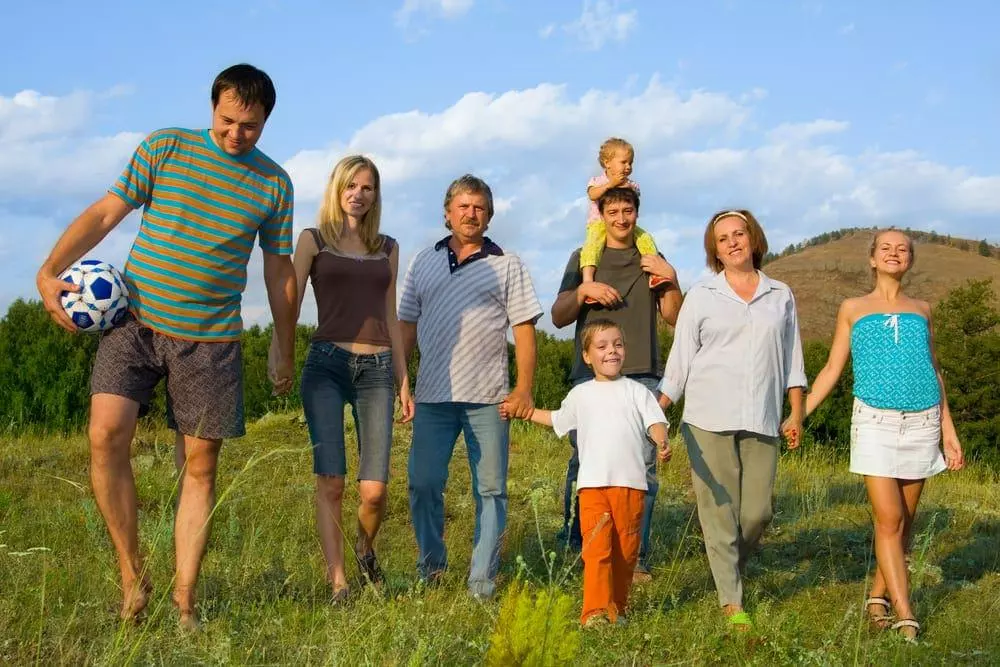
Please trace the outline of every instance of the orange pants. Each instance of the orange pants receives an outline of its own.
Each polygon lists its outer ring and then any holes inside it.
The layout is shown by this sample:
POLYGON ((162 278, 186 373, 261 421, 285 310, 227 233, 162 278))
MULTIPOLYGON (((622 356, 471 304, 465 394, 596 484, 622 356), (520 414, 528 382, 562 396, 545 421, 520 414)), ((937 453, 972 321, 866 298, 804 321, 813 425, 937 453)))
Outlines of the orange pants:
POLYGON ((582 623, 595 614, 604 613, 612 623, 626 611, 627 600, 640 545, 642 518, 646 491, 624 487, 580 488, 579 495, 580 525, 583 539, 582 558, 584 563, 582 623))

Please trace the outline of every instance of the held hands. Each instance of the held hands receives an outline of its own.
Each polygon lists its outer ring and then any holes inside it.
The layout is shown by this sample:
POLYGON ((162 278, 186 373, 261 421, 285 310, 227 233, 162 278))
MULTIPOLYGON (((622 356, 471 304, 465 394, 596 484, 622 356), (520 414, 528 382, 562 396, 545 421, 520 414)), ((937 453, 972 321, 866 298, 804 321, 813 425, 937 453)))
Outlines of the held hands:
POLYGON ((781 425, 781 432, 787 442, 787 446, 789 450, 797 449, 801 443, 801 436, 803 428, 801 418, 793 415, 787 418, 781 425))
POLYGON ((62 307, 60 299, 63 291, 74 292, 79 292, 81 287, 72 283, 61 280, 58 276, 53 274, 44 267, 36 274, 36 286, 42 299, 44 307, 52 319, 57 325, 71 333, 77 333, 77 329, 62 307))
POLYGON ((658 444, 658 451, 657 455, 658 461, 663 463, 667 462, 671 459, 672 455, 672 450, 669 441, 664 441, 658 444))
POLYGON ((505 397, 500 406, 500 415, 504 420, 515 419, 529 420, 534 410, 533 399, 530 391, 516 387, 513 391, 505 397))
POLYGON ((276 396, 288 394, 292 387, 294 375, 294 360, 291 358, 283 358, 279 350, 276 339, 272 339, 272 343, 269 350, 267 375, 273 386, 273 390, 272 395, 276 396))
POLYGON ((415 403, 410 391, 409 382, 404 382, 401 386, 399 392, 399 399, 401 407, 401 416, 398 422, 399 424, 410 422, 413 418, 415 414, 415 403))

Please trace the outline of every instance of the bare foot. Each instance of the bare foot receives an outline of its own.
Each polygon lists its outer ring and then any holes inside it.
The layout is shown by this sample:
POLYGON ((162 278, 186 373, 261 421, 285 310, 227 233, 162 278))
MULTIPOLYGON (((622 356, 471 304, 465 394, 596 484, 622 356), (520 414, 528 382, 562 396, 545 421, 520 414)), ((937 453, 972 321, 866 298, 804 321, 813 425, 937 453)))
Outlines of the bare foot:
POLYGON ((152 593, 152 586, 147 576, 143 576, 141 579, 137 579, 123 586, 123 599, 120 617, 124 620, 135 622, 139 621, 142 614, 147 606, 152 593))
POLYGON ((751 625, 749 616, 743 609, 741 605, 730 604, 723 607, 723 612, 726 617, 730 628, 739 632, 746 632, 750 630, 751 625))
POLYGON ((195 632, 200 629, 200 625, 197 619, 194 596, 192 591, 188 588, 183 588, 179 587, 175 589, 173 596, 173 603, 177 607, 179 614, 179 620, 178 625, 183 631, 195 632))

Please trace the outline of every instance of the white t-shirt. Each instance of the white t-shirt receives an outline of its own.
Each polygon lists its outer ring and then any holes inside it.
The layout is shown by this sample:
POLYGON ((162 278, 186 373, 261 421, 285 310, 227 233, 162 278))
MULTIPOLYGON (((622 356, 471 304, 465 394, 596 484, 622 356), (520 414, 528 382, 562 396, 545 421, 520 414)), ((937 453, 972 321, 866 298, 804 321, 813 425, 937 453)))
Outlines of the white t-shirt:
POLYGON ((612 486, 647 490, 644 450, 648 429, 656 423, 667 423, 665 416, 652 392, 640 383, 625 377, 620 377, 614 380, 591 380, 577 385, 569 392, 558 410, 551 414, 554 432, 560 437, 575 429, 580 463, 576 488, 590 488, 612 486))

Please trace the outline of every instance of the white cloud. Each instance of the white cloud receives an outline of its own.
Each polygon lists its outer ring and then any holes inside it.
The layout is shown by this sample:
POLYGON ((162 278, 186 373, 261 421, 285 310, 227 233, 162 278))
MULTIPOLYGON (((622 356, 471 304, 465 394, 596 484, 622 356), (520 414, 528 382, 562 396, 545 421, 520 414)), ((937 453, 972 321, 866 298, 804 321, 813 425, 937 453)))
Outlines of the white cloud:
POLYGON ((852 22, 842 26, 839 30, 839 34, 846 36, 854 33, 856 28, 855 24, 852 22))
POLYGON ((587 50, 599 50, 608 42, 623 42, 637 25, 637 10, 620 11, 621 2, 617 0, 584 0, 581 14, 576 20, 563 26, 563 30, 578 40, 587 50))
POLYGON ((474 0, 404 0, 403 4, 397 10, 394 15, 397 25, 405 28, 415 15, 423 14, 448 18, 454 18, 462 15, 469 11, 474 4, 474 0))

